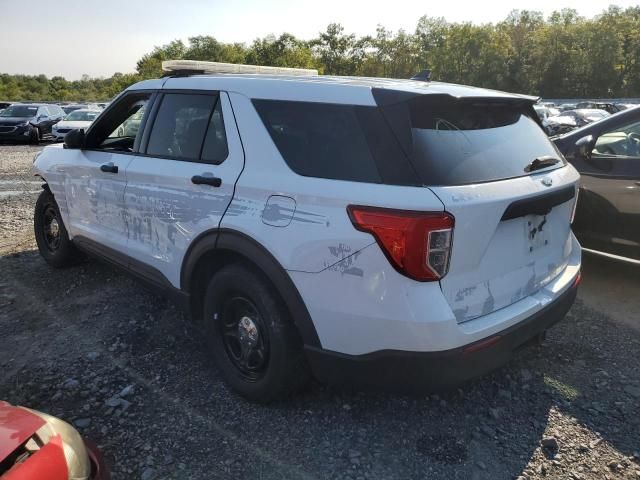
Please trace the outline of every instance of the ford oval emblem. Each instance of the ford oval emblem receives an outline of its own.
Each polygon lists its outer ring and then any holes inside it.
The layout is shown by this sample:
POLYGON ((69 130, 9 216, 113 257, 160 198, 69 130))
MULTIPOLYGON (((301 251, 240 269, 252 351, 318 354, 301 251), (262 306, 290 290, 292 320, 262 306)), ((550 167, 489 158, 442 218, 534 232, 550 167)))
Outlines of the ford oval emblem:
POLYGON ((543 185, 548 187, 552 186, 553 182, 551 178, 547 177, 544 177, 541 181, 543 185))

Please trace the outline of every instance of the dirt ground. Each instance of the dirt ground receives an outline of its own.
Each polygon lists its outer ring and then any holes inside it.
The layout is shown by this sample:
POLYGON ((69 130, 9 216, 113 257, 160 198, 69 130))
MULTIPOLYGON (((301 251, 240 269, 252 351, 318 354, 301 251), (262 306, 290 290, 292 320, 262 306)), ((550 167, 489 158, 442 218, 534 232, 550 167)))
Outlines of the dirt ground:
POLYGON ((246 402, 227 390, 198 333, 169 302, 107 266, 91 260, 68 270, 53 270, 38 257, 32 238, 32 211, 39 185, 28 174, 33 155, 39 147, 0 145, 0 386, 0 398, 56 415, 76 425, 82 434, 95 440, 107 457, 115 479, 306 478, 331 479, 501 479, 534 478, 567 479, 640 478, 640 269, 588 256, 584 260, 584 281, 578 300, 565 320, 551 330, 543 345, 525 349, 504 368, 452 392, 423 396, 344 392, 318 385, 286 402, 264 407, 246 402))

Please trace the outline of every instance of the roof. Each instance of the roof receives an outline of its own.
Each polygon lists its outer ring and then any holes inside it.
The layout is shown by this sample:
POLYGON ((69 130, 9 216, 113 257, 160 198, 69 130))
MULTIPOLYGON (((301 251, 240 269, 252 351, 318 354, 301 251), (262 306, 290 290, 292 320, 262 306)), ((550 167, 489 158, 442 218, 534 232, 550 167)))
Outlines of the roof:
POLYGON ((250 98, 287 100, 310 101, 368 105, 375 105, 371 89, 383 89, 423 95, 437 94, 451 96, 455 98, 478 98, 517 99, 534 102, 538 98, 528 96, 462 85, 434 82, 395 79, 360 77, 320 76, 307 76, 232 74, 201 74, 142 81, 132 86, 131 90, 148 89, 176 89, 217 90, 238 93, 250 98))

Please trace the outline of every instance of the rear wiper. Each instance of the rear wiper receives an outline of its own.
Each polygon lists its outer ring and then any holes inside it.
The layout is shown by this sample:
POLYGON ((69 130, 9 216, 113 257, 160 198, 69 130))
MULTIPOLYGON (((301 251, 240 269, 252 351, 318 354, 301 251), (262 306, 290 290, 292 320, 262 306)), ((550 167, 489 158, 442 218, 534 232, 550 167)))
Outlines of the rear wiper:
POLYGON ((525 167, 524 172, 532 172, 538 170, 555 165, 555 164, 560 163, 560 160, 554 157, 550 156, 542 156, 535 159, 529 164, 525 167))

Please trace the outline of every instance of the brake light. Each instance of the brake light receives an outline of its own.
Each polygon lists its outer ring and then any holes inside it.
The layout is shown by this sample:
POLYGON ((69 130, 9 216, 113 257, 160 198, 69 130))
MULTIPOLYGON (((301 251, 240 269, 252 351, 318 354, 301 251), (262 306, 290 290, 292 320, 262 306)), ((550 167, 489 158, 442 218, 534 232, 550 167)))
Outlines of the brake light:
POLYGON ((432 281, 441 279, 448 271, 453 235, 454 217, 447 213, 432 213, 350 205, 347 210, 354 227, 358 230, 372 234, 394 268, 410 278, 421 281, 432 281))

